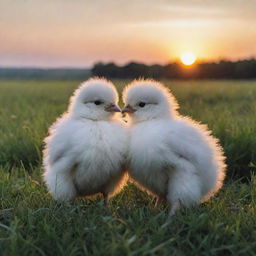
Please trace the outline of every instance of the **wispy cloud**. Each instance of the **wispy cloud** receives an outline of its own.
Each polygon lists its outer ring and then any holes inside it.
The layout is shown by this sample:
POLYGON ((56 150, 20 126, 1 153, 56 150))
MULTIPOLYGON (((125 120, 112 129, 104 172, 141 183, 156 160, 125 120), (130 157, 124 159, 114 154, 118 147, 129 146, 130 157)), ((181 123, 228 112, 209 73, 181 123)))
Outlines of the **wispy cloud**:
POLYGON ((49 65, 57 65, 65 63, 75 65, 89 65, 98 60, 111 60, 119 62, 125 62, 131 60, 136 60, 150 62, 165 62, 179 54, 184 49, 193 49, 204 58, 213 58, 217 56, 224 56, 228 58, 237 58, 256 55, 256 2, 252 0, 139 0, 58 0, 0 0, 0 65, 12 64, 46 65, 48 60, 49 65))
POLYGON ((137 27, 149 27, 154 28, 152 27, 171 28, 171 27, 178 28, 183 28, 198 27, 196 28, 204 27, 208 27, 213 26, 219 23, 218 21, 202 19, 175 19, 177 20, 163 21, 159 21, 155 22, 153 21, 149 22, 145 22, 131 23, 127 24, 128 26, 137 27))

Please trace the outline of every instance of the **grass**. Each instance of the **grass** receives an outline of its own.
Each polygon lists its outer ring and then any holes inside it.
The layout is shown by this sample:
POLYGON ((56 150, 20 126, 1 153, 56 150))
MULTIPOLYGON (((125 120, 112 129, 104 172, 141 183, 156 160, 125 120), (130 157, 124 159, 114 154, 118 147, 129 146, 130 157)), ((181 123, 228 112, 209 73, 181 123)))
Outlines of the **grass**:
MULTIPOLYGON (((42 140, 46 136, 48 127, 66 108, 69 96, 79 83, 78 81, 40 81, 0 81, 0 191, 1 195, 0 208, 0 255, 143 255, 256 255, 256 178, 254 174, 256 166, 255 118, 256 114, 256 82, 212 81, 166 81, 181 105, 180 112, 206 124, 220 140, 225 152, 229 168, 225 186, 215 198, 197 207, 181 211, 166 222, 168 207, 165 203, 154 210, 154 199, 130 184, 121 193, 111 200, 110 205, 111 214, 105 209, 99 196, 89 199, 78 199, 73 203, 57 204, 51 198, 41 180, 41 158, 42 140)), ((115 81, 120 91, 127 81, 115 81)))

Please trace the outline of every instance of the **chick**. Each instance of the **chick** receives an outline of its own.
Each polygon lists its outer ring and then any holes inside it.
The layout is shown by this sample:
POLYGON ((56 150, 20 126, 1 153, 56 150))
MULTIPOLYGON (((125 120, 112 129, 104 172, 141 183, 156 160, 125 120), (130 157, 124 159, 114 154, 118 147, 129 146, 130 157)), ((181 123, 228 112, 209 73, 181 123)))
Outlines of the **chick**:
POLYGON ((111 197, 120 190, 126 181, 125 168, 124 170, 127 147, 127 132, 125 126, 114 113, 122 111, 117 106, 118 96, 117 92, 112 83, 103 79, 95 78, 83 83, 74 93, 70 100, 68 111, 61 116, 49 129, 49 136, 45 139, 44 160, 43 158, 44 172, 44 179, 48 188, 54 199, 61 201, 71 200, 78 196, 87 196, 99 193, 103 194, 106 206, 110 195, 111 197))
POLYGON ((187 117, 180 116, 177 111, 178 105, 175 99, 169 90, 159 83, 151 80, 140 80, 132 83, 125 88, 123 94, 123 99, 125 106, 122 112, 129 114, 130 120, 130 138, 128 158, 129 158, 129 176, 140 186, 160 199, 166 199, 171 205, 169 215, 173 215, 181 206, 188 207, 209 199, 212 196, 221 188, 225 174, 225 167, 223 152, 218 140, 213 137, 207 127, 196 122, 187 117))

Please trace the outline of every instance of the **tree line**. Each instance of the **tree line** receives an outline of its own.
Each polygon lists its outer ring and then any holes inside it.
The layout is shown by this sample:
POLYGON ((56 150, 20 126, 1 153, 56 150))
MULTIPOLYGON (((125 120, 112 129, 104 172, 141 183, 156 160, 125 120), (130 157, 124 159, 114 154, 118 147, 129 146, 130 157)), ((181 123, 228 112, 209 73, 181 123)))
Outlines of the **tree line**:
POLYGON ((42 80, 47 79, 80 80, 84 80, 91 76, 97 76, 109 78, 125 78, 132 79, 141 77, 159 79, 256 79, 256 59, 249 59, 234 62, 223 60, 218 62, 196 63, 187 67, 182 64, 177 62, 164 65, 147 65, 142 63, 132 62, 122 66, 117 65, 113 62, 109 63, 104 63, 100 62, 95 64, 91 69, 75 68, 56 68, 52 69, 32 68, 0 68, 0 79, 35 79, 42 80))
POLYGON ((101 76, 109 78, 140 78, 138 77, 161 79, 159 78, 174 79, 252 79, 256 78, 256 59, 247 59, 249 60, 234 61, 230 61, 222 60, 218 62, 196 63, 190 66, 185 66, 178 62, 165 65, 148 65, 140 63, 132 62, 122 66, 119 66, 112 62, 104 64, 100 62, 95 64, 91 70, 93 75, 97 76, 101 76))

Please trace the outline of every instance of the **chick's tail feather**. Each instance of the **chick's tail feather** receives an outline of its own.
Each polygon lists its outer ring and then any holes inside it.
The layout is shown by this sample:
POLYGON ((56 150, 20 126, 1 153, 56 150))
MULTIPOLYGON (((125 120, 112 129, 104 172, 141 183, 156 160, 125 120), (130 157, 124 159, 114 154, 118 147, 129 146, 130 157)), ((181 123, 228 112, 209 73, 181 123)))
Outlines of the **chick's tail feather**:
POLYGON ((59 201, 65 201, 74 199, 77 195, 78 193, 72 178, 71 179, 72 172, 72 168, 70 168, 68 159, 62 158, 62 159, 52 165, 46 167, 46 170, 44 174, 44 179, 47 186, 50 192, 54 198, 55 199, 59 201))

